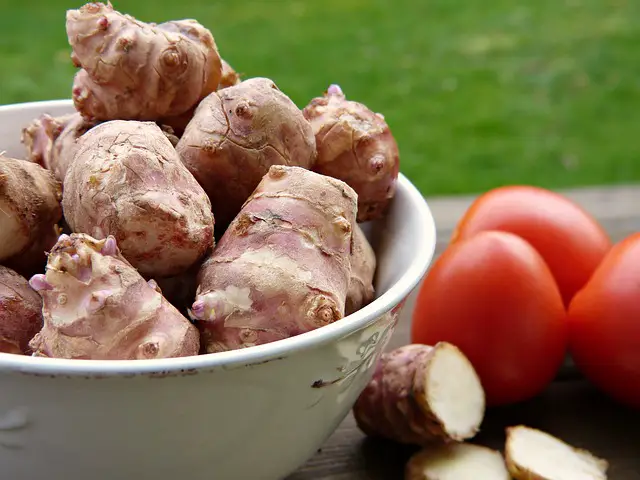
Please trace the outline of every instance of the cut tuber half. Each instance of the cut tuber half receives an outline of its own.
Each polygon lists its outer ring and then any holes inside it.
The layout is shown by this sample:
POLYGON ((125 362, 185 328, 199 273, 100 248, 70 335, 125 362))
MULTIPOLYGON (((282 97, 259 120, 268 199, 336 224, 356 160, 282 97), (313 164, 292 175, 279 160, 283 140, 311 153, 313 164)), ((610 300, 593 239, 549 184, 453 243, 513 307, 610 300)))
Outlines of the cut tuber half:
POLYGON ((405 480, 507 480, 511 478, 507 470, 503 456, 500 452, 483 446, 466 443, 452 443, 447 445, 428 447, 419 451, 412 456, 405 467, 405 480))
POLYGON ((586 450, 576 448, 549 434, 537 429, 520 425, 507 428, 506 433, 507 437, 505 450, 506 462, 511 476, 517 480, 607 480, 608 462, 595 456, 586 450))
POLYGON ((440 342, 434 346, 415 344, 404 346, 390 352, 382 354, 373 377, 354 405, 354 416, 360 429, 367 435, 382 437, 404 444, 427 445, 435 441, 440 442, 462 441, 474 437, 478 431, 484 417, 485 407, 485 395, 477 373, 468 359, 458 348, 448 342, 440 342))

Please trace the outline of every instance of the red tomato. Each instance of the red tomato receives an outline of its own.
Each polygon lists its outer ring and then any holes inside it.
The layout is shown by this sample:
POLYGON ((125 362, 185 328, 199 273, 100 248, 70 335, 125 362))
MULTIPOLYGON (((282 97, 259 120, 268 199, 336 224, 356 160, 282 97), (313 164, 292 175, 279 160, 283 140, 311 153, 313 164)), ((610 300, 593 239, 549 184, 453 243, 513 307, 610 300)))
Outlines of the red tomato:
POLYGON ((542 256, 548 265, 560 289, 566 307, 575 293, 584 286, 595 269, 612 246, 610 239, 605 231, 593 217, 569 199, 559 194, 545 189, 529 186, 507 186, 492 190, 478 197, 459 222, 453 235, 452 242, 470 237, 483 230, 498 230, 513 233, 527 240, 542 256))
POLYGON ((574 298, 570 305, 568 318, 570 352, 577 366, 587 378, 603 391, 624 404, 640 408, 640 233, 630 236, 613 247, 587 284, 574 298))
POLYGON ((559 290, 548 267, 534 248, 520 237, 505 232, 487 231, 449 246, 433 265, 420 289, 412 321, 411 342, 433 345, 439 341, 448 341, 461 349, 473 364, 483 384, 488 406, 509 404, 527 400, 537 395, 553 380, 566 356, 567 338, 566 313, 559 290))

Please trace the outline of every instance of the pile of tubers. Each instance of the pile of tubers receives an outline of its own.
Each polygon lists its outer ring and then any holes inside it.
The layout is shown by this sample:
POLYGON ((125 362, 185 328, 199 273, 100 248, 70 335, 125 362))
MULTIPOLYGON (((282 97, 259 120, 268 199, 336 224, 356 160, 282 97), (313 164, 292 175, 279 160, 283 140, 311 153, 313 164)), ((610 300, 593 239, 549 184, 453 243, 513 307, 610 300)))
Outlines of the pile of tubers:
POLYGON ((336 84, 301 109, 268 78, 242 78, 220 54, 211 31, 193 19, 148 24, 116 10, 111 3, 89 3, 66 13, 66 29, 73 64, 77 67, 71 90, 75 112, 62 116, 40 115, 22 129, 23 158, 0 157, 0 352, 53 358, 115 360, 171 358, 221 352, 285 339, 338 321, 373 301, 376 257, 359 224, 383 217, 395 193, 399 167, 399 149, 383 116, 348 98, 336 84))

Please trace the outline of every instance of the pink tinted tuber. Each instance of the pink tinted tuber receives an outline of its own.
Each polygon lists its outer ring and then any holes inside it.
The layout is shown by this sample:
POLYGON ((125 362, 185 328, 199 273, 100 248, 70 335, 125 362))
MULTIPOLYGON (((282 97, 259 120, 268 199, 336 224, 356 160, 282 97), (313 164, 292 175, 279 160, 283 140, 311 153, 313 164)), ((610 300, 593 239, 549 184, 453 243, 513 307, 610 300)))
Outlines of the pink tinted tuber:
POLYGON ((37 164, 24 160, 15 159, 0 155, 0 264, 15 270, 23 276, 28 276, 42 269, 46 261, 46 253, 55 243, 59 232, 57 223, 62 219, 61 196, 61 186, 49 171, 37 164))
POLYGON ((0 352, 15 354, 29 354, 29 342, 38 332, 42 326, 42 299, 30 286, 26 279, 11 269, 0 266, 0 352))
POLYGON ((428 445, 434 442, 445 443, 470 439, 476 435, 483 420, 485 411, 485 395, 477 373, 467 357, 455 346, 445 342, 441 342, 434 346, 414 344, 406 345, 381 355, 372 379, 359 397, 353 408, 353 413, 358 427, 369 436, 386 438, 402 444, 428 445))
POLYGON ((213 37, 210 31, 194 20, 190 19, 171 21, 157 25, 143 22, 113 9, 110 3, 88 3, 78 9, 66 11, 66 29, 74 63, 81 68, 76 75, 73 88, 73 100, 78 111, 88 120, 137 120, 156 121, 164 119, 164 123, 171 124, 168 118, 182 115, 194 107, 207 95, 216 90, 221 76, 221 60, 213 37))
POLYGON ((203 259, 207 252, 213 245, 214 222, 209 201, 204 191, 182 163, 167 137, 157 125, 151 122, 123 121, 117 120, 99 124, 79 139, 76 155, 66 175, 62 202, 66 220, 72 231, 85 233, 99 239, 114 235, 126 259, 146 277, 179 275, 203 259))
POLYGON ((99 241, 84 234, 61 235, 49 256, 45 274, 37 274, 30 279, 30 284, 43 298, 43 313, 44 325, 30 343, 35 355, 58 358, 109 360, 129 360, 163 358, 197 355, 199 351, 199 337, 197 329, 164 298, 153 281, 147 282, 121 254, 113 236, 99 241))
POLYGON ((310 168, 315 158, 315 141, 311 127, 295 104, 270 80, 265 78, 253 78, 213 93, 201 102, 176 148, 183 162, 206 191, 211 201, 216 222, 223 229, 231 222, 271 166, 277 164, 310 168))
POLYGON ((323 97, 314 98, 303 110, 304 117, 312 124, 317 146, 317 159, 313 171, 342 180, 351 186, 358 195, 358 223, 379 218, 385 213, 388 204, 395 194, 397 180, 399 172, 399 152, 397 144, 383 116, 372 111, 362 103, 348 100, 338 85, 331 85, 323 97))
POLYGON ((373 284, 374 276, 376 268, 376 257, 373 249, 359 225, 356 222, 353 229, 353 241, 352 250, 350 258, 351 268, 351 276, 346 301, 346 307, 345 314, 348 315, 355 312, 370 303, 374 298, 375 292, 373 284))
POLYGON ((343 182, 302 169, 301 167, 272 166, 225 233, 212 255, 204 264, 199 275, 198 294, 192 308, 192 315, 198 320, 203 348, 207 353, 229 350, 272 342, 301 334, 342 319, 350 272, 349 259, 352 235, 352 225, 355 221, 357 198, 352 189, 343 182))
POLYGON ((27 159, 39 164, 52 172, 58 181, 63 182, 67 168, 74 156, 77 139, 96 124, 85 120, 78 112, 58 117, 52 117, 45 113, 30 123, 22 132, 22 142, 26 147, 27 159))

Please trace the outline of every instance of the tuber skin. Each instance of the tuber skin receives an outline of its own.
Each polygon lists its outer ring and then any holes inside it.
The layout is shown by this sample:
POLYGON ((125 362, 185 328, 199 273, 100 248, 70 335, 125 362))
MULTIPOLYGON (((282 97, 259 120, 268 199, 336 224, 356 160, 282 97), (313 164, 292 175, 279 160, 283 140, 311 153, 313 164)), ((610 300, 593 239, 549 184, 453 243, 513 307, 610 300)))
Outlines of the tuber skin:
POLYGON ((446 342, 440 342, 434 346, 415 344, 406 345, 381 355, 372 379, 356 401, 353 411, 357 426, 368 436, 385 438, 402 444, 427 446, 433 443, 448 443, 473 438, 479 430, 485 411, 485 398, 480 381, 472 365, 459 349, 446 342))
POLYGON ((66 30, 74 64, 80 68, 75 77, 72 94, 76 109, 88 120, 126 120, 159 121, 173 126, 169 119, 186 113, 217 88, 222 72, 221 60, 212 33, 196 21, 191 19, 172 21, 160 24, 146 23, 114 10, 110 3, 88 3, 78 9, 66 11, 66 30))
POLYGON ((114 237, 98 240, 84 234, 61 235, 49 256, 45 274, 35 274, 30 280, 31 285, 43 298, 43 327, 30 342, 34 355, 55 358, 107 360, 135 360, 177 357, 197 355, 199 350, 199 337, 197 329, 164 298, 153 281, 147 282, 121 254, 114 237))
POLYGON ((30 353, 29 342, 38 332, 42 326, 42 300, 38 293, 32 289, 27 280, 16 272, 0 265, 0 352, 21 355, 26 355, 30 353))
POLYGON ((22 142, 26 147, 27 159, 38 164, 51 171, 58 182, 63 182, 68 166, 74 155, 76 146, 76 140, 94 126, 97 124, 86 120, 77 112, 72 114, 56 117, 44 114, 33 121, 22 131, 22 142))
POLYGON ((353 224, 355 220, 357 199, 354 191, 344 183, 302 168, 273 165, 223 236, 214 252, 205 262, 199 274, 197 296, 192 308, 192 314, 201 332, 201 341, 205 354, 263 344, 298 335, 337 321, 344 316, 344 306, 350 273, 349 258, 353 224))
POLYGON ((372 111, 362 103, 348 100, 338 85, 331 85, 322 97, 314 98, 303 110, 303 114, 312 126, 317 146, 317 159, 313 171, 342 180, 351 186, 358 195, 358 223, 381 218, 385 213, 390 200, 394 197, 399 170, 399 152, 397 144, 383 116, 372 111))
POLYGON ((86 233, 99 240, 114 235, 126 259, 147 278, 179 275, 202 260, 213 243, 214 221, 209 200, 203 190, 181 162, 171 143, 159 127, 151 122, 123 121, 117 120, 99 124, 79 139, 76 155, 66 175, 62 202, 67 223, 73 232, 86 233))
POLYGON ((368 304, 374 299, 375 292, 373 282, 376 266, 376 258, 375 253, 360 226, 356 223, 353 228, 353 241, 352 252, 350 257, 351 269, 351 276, 346 301, 345 315, 350 315, 368 304))
POLYGON ((27 277, 43 268, 46 262, 46 253, 55 243, 59 234, 58 223, 62 219, 61 196, 61 184, 55 180, 52 173, 35 163, 0 155, 0 263, 27 277))
POLYGON ((239 84, 241 81, 240 75, 236 72, 230 64, 223 59, 222 60, 222 72, 220 81, 218 86, 218 90, 239 84))
POLYGON ((183 162, 209 195, 216 221, 223 231, 238 213, 244 203, 263 178, 270 166, 278 164, 310 168, 315 158, 315 141, 311 127, 295 104, 270 80, 265 78, 253 78, 214 93, 201 102, 180 140, 176 148, 183 162))

